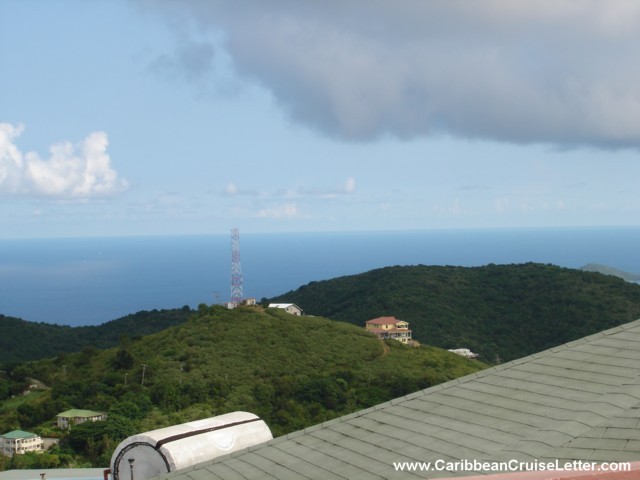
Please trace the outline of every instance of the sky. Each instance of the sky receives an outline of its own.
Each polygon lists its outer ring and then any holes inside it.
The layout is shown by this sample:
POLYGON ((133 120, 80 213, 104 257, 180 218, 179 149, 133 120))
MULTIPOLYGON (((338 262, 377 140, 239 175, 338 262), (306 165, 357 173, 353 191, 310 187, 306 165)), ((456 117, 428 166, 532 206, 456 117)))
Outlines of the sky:
POLYGON ((233 226, 244 232, 359 231, 640 225, 640 61, 640 2, 633 0, 532 1, 488 0, 469 1, 379 0, 324 1, 262 0, 0 0, 0 238, 19 238, 228 233, 233 226))

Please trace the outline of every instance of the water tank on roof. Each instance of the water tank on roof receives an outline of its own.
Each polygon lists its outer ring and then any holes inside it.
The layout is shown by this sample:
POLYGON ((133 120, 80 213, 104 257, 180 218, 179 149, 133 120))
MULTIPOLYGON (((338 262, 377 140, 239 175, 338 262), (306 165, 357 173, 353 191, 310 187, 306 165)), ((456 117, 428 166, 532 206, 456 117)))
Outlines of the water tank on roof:
POLYGON ((131 480, 132 468, 134 480, 145 480, 202 462, 273 439, 269 428, 263 420, 251 413, 239 411, 206 419, 168 427, 132 436, 121 442, 113 453, 111 460, 111 471, 114 480, 131 480))

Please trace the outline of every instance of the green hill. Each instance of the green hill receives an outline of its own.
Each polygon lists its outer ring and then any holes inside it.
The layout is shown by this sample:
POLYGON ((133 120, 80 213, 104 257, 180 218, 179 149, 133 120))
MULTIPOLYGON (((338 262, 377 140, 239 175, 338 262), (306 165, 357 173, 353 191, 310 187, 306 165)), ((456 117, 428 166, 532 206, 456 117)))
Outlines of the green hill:
POLYGON ((590 263, 580 268, 582 269, 580 270, 602 273, 602 274, 616 276, 625 280, 629 282, 636 282, 640 281, 640 275, 638 274, 623 271, 610 267, 603 265, 590 263))
POLYGON ((0 315, 0 364, 11 362, 19 362, 44 358, 52 357, 61 352, 68 352, 79 351, 86 347, 107 348, 117 345, 121 337, 126 336, 132 337, 150 334, 181 323, 185 322, 192 313, 191 309, 186 306, 181 309, 142 311, 96 326, 74 327, 32 322, 16 318, 0 315))
POLYGON ((59 412, 72 407, 109 412, 109 420, 99 425, 76 426, 62 443, 99 465, 103 465, 120 438, 134 433, 237 410, 254 412, 265 420, 276 436, 296 430, 482 369, 484 365, 433 347, 412 348, 393 341, 385 344, 359 327, 318 317, 296 317, 274 309, 263 310, 259 307, 247 307, 230 310, 220 306, 202 307, 188 322, 151 335, 125 342, 112 350, 89 349, 15 367, 6 375, 15 381, 23 377, 37 378, 52 388, 31 399, 31 394, 6 407, 0 402, 0 432, 16 428, 51 433, 50 420, 59 412))
POLYGON ((424 343, 444 348, 469 348, 491 362, 498 358, 504 361, 521 357, 630 321, 640 318, 640 285, 628 283, 615 277, 549 265, 529 263, 517 265, 491 265, 474 268, 446 266, 398 266, 378 269, 361 274, 308 284, 269 301, 276 302, 293 302, 303 308, 306 314, 323 316, 359 325, 370 319, 380 316, 392 315, 409 322, 415 338, 424 343))

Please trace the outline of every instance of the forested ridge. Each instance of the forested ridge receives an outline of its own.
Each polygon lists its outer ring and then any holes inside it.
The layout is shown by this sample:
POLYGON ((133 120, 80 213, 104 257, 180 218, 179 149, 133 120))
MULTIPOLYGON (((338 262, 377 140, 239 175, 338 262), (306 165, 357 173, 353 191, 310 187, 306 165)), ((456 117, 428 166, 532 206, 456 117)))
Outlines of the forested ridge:
POLYGON ((80 465, 105 466, 118 442, 130 435, 170 425, 240 410, 253 412, 265 420, 275 436, 297 430, 483 369, 485 365, 433 347, 412 348, 393 341, 384 343, 359 327, 318 317, 296 317, 280 310, 245 307, 229 310, 223 306, 201 306, 186 323, 136 339, 123 338, 118 346, 104 351, 89 346, 76 353, 60 353, 54 358, 12 366, 0 376, 0 432, 19 428, 49 436, 61 436, 61 446, 48 454, 17 457, 13 467, 45 468, 49 466, 80 465), (81 408, 109 412, 108 421, 78 425, 65 434, 53 426, 55 415, 69 408, 81 408), (18 394, 25 389, 30 377, 38 379, 51 388, 24 396, 18 394))
POLYGON ((193 312, 186 306, 180 309, 142 311, 95 326, 72 327, 52 324, 31 322, 17 318, 0 315, 0 364, 10 362, 19 362, 56 356, 59 352, 70 352, 79 351, 86 347, 107 348, 117 345, 122 336, 136 337, 156 332, 185 322, 193 312))
POLYGON ((640 318, 640 285, 626 282, 613 276, 544 264, 528 263, 508 265, 490 265, 478 267, 432 266, 395 266, 373 270, 365 273, 311 283, 268 301, 275 302, 293 302, 303 308, 306 314, 318 315, 359 325, 372 318, 390 315, 409 322, 415 338, 424 343, 444 348, 469 348, 490 362, 515 359, 640 318))

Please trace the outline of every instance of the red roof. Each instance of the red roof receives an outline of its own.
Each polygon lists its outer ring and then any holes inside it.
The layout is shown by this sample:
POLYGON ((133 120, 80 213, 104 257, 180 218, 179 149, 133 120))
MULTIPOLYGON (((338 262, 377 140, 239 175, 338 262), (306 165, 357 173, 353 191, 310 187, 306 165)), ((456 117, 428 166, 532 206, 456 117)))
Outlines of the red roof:
POLYGON ((366 321, 366 324, 387 325, 390 324, 397 324, 398 322, 402 322, 402 320, 396 319, 396 318, 392 316, 388 316, 386 317, 380 317, 370 320, 366 321))
POLYGON ((375 328, 371 328, 366 330, 371 333, 403 333, 411 332, 411 330, 404 328, 395 328, 389 329, 375 328))

